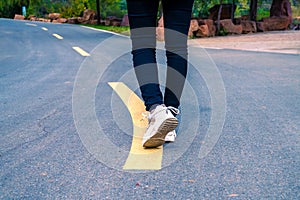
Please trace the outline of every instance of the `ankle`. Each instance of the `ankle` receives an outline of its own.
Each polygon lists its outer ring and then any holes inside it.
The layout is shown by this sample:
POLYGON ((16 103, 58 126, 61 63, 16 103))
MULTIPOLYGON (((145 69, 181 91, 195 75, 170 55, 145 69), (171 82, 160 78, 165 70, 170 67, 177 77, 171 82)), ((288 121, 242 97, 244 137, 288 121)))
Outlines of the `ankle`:
POLYGON ((150 113, 151 111, 157 109, 155 108, 161 104, 155 104, 151 106, 149 110, 150 113))

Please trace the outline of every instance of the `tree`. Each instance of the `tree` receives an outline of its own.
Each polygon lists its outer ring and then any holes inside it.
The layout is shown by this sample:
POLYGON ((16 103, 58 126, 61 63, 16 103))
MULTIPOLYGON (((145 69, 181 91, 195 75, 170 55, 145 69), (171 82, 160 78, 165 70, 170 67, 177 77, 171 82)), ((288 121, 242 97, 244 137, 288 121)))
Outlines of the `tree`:
MULTIPOLYGON (((91 9, 96 10, 96 0, 0 0, 0 17, 9 18, 13 18, 15 14, 22 14, 22 6, 26 6, 29 15, 34 15, 38 17, 45 17, 45 15, 52 12, 56 12, 60 13, 65 17, 71 17, 82 16, 84 9, 91 9)), ((100 0, 101 4, 101 16, 104 18, 109 15, 114 15, 120 17, 126 12, 126 4, 125 0, 100 0)))
POLYGON ((273 0, 270 11, 270 15, 271 17, 274 16, 279 16, 277 17, 286 16, 291 16, 291 12, 290 7, 291 9, 291 5, 290 1, 286 0, 273 0))
POLYGON ((205 0, 195 0, 194 3, 193 11, 193 15, 201 18, 207 18, 209 15, 209 9, 214 6, 214 5, 219 3, 219 0, 203 1, 205 0))
POLYGON ((121 4, 122 0, 101 0, 101 4, 100 6, 101 12, 101 16, 104 18, 108 16, 114 15, 115 16, 120 17, 124 15, 125 13, 125 11, 122 11, 121 8, 121 4))
POLYGON ((100 17, 101 19, 100 10, 100 0, 96 0, 96 5, 97 9, 96 7, 97 13, 97 24, 100 25, 100 17))
POLYGON ((251 0, 250 5, 250 20, 255 21, 256 21, 257 13, 257 5, 258 1, 256 0, 251 0))
POLYGON ((222 8, 223 1, 221 0, 220 1, 220 5, 218 13, 217 26, 217 35, 219 35, 220 31, 220 20, 221 16, 222 8))
POLYGON ((1 0, 0 3, 0 17, 11 18, 15 17, 14 16, 14 14, 22 14, 22 6, 28 6, 29 4, 29 0, 1 0))

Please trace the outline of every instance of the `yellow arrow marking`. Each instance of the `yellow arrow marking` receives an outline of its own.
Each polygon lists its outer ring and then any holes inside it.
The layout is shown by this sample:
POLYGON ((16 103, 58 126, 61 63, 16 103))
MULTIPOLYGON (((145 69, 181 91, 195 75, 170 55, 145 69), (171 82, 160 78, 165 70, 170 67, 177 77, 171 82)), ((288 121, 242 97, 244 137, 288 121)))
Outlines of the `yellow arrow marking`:
POLYGON ((163 150, 162 146, 157 148, 151 149, 144 149, 142 146, 142 139, 148 123, 148 119, 143 119, 142 113, 145 112, 145 107, 142 100, 130 89, 123 83, 119 82, 110 82, 108 83, 118 95, 126 106, 131 116, 133 124, 133 137, 130 152, 123 168, 123 169, 128 170, 157 170, 161 169, 162 158, 163 150))

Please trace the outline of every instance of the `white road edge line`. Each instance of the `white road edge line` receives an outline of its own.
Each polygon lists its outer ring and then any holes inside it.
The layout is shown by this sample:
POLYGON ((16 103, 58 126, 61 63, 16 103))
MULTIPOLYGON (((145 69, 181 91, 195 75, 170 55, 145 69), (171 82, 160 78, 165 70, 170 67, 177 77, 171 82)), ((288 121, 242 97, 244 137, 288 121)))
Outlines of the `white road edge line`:
POLYGON ((38 25, 30 23, 24 23, 28 26, 32 26, 36 27, 38 25))
POLYGON ((114 35, 121 36, 121 37, 130 38, 130 36, 128 36, 117 33, 105 30, 93 28, 94 27, 80 26, 84 28, 93 30, 101 32, 110 33, 114 35))
POLYGON ((63 37, 59 35, 54 33, 55 34, 51 34, 58 39, 62 40, 63 38, 63 37))
POLYGON ((76 52, 85 57, 87 57, 91 55, 79 47, 72 47, 76 52))
POLYGON ((49 30, 45 27, 40 28, 45 31, 47 31, 49 30))

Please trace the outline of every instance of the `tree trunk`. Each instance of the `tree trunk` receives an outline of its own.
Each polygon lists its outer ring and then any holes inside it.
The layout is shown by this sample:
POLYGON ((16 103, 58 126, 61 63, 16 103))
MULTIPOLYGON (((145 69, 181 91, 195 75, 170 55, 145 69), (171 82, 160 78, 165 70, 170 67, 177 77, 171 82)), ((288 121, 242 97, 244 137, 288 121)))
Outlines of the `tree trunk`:
POLYGON ((279 16, 283 15, 281 14, 282 10, 282 6, 283 0, 273 0, 272 3, 270 11, 270 17, 275 16, 281 17, 279 16))
POLYGON ((270 16, 272 17, 273 16, 279 16, 277 17, 286 16, 290 16, 292 15, 291 8, 291 4, 289 0, 273 0, 270 12, 270 16))
POLYGON ((270 11, 270 17, 288 17, 290 21, 291 24, 292 20, 292 13, 291 4, 289 0, 273 0, 272 5, 270 11))
POLYGON ((220 31, 220 21, 222 9, 222 0, 220 0, 220 5, 218 13, 217 26, 217 35, 219 35, 220 31))
POLYGON ((100 17, 101 19, 100 12, 100 0, 96 0, 97 14, 97 24, 100 25, 100 17))
POLYGON ((259 1, 255 0, 251 0, 250 5, 250 20, 255 21, 256 21, 257 13, 257 2, 259 1))
POLYGON ((235 0, 232 0, 232 4, 231 17, 232 22, 234 22, 234 18, 235 6, 235 0))

